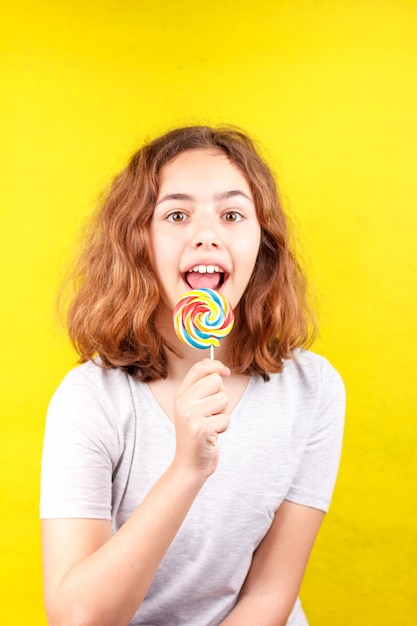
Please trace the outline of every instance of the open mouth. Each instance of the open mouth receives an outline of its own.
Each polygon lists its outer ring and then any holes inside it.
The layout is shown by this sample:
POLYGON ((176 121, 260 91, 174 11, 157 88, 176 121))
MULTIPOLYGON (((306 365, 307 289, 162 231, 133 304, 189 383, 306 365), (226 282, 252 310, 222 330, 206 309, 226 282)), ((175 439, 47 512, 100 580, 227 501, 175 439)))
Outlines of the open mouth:
POLYGON ((225 275, 225 271, 220 267, 216 265, 197 265, 184 273, 183 277, 186 284, 192 289, 208 288, 215 290, 219 289, 224 284, 226 276, 225 275))

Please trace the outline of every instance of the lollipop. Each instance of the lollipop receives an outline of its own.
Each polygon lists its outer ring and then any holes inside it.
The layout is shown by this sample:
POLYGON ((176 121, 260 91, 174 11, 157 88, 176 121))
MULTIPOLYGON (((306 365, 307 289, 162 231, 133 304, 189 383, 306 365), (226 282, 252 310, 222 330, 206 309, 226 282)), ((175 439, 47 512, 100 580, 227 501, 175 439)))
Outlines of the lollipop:
POLYGON ((174 329, 180 340, 187 345, 202 349, 210 348, 210 358, 214 359, 214 346, 220 346, 219 340, 229 334, 232 329, 234 321, 233 311, 226 298, 218 292, 208 288, 202 288, 186 292, 177 303, 174 309, 173 316, 174 329))

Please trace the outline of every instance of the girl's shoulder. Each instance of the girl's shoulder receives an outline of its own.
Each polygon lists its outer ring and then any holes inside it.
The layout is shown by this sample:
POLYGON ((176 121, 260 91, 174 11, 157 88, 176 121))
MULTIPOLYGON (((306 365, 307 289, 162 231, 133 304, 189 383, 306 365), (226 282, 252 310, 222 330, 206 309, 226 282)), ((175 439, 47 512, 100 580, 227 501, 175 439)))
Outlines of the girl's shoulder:
POLYGON ((327 358, 312 351, 299 349, 294 351, 293 358, 285 360, 281 375, 285 378, 297 381, 302 385, 314 385, 320 387, 327 384, 335 384, 339 386, 343 386, 343 382, 341 376, 335 367, 331 364, 327 358))
POLYGON ((282 372, 270 374, 269 380, 265 382, 261 378, 253 380, 249 388, 251 392, 250 397, 255 402, 267 403, 272 406, 276 404, 285 404, 292 407, 297 406, 297 410, 315 411, 315 407, 324 407, 332 404, 343 412, 346 399, 345 387, 342 378, 337 370, 325 357, 307 350, 297 350, 290 359, 286 359, 283 364, 282 372))
POLYGON ((80 391, 84 389, 92 392, 97 391, 105 395, 113 395, 115 390, 120 389, 129 388, 129 375, 119 368, 103 368, 99 358, 88 361, 71 369, 64 377, 59 387, 70 390, 76 388, 80 391))
POLYGON ((48 410, 48 416, 57 416, 75 421, 81 421, 87 419, 92 423, 96 419, 98 423, 102 423, 103 419, 115 425, 125 421, 131 421, 134 410, 132 399, 131 383, 129 375, 118 368, 108 369, 101 367, 99 362, 88 361, 70 370, 63 379, 55 391, 51 399, 48 410))

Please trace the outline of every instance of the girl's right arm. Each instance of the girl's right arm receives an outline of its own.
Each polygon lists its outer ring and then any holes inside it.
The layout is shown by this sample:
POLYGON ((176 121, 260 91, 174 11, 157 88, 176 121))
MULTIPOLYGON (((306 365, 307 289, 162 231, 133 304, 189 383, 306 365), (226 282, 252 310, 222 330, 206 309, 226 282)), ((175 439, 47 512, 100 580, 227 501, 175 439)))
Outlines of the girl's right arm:
POLYGON ((43 562, 46 612, 49 626, 126 626, 142 602, 160 563, 205 481, 216 469, 218 456, 217 435, 228 428, 229 418, 225 411, 228 401, 221 378, 230 373, 222 363, 206 359, 192 367, 180 387, 175 399, 176 454, 172 463, 124 525, 112 537, 111 522, 106 520, 68 519, 49 519, 42 522, 43 562))

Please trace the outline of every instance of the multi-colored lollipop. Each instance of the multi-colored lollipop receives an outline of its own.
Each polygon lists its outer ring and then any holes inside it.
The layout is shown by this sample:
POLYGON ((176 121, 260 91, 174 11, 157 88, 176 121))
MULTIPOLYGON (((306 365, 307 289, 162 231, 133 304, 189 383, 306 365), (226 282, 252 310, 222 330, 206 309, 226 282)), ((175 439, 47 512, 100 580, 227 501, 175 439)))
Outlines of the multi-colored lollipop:
POLYGON ((219 340, 229 334, 232 329, 234 321, 234 315, 233 310, 225 297, 220 293, 208 288, 202 288, 188 291, 178 300, 173 313, 173 320, 175 331, 180 340, 187 345, 202 349, 211 348, 210 358, 214 358, 214 346, 220 346, 219 340))

